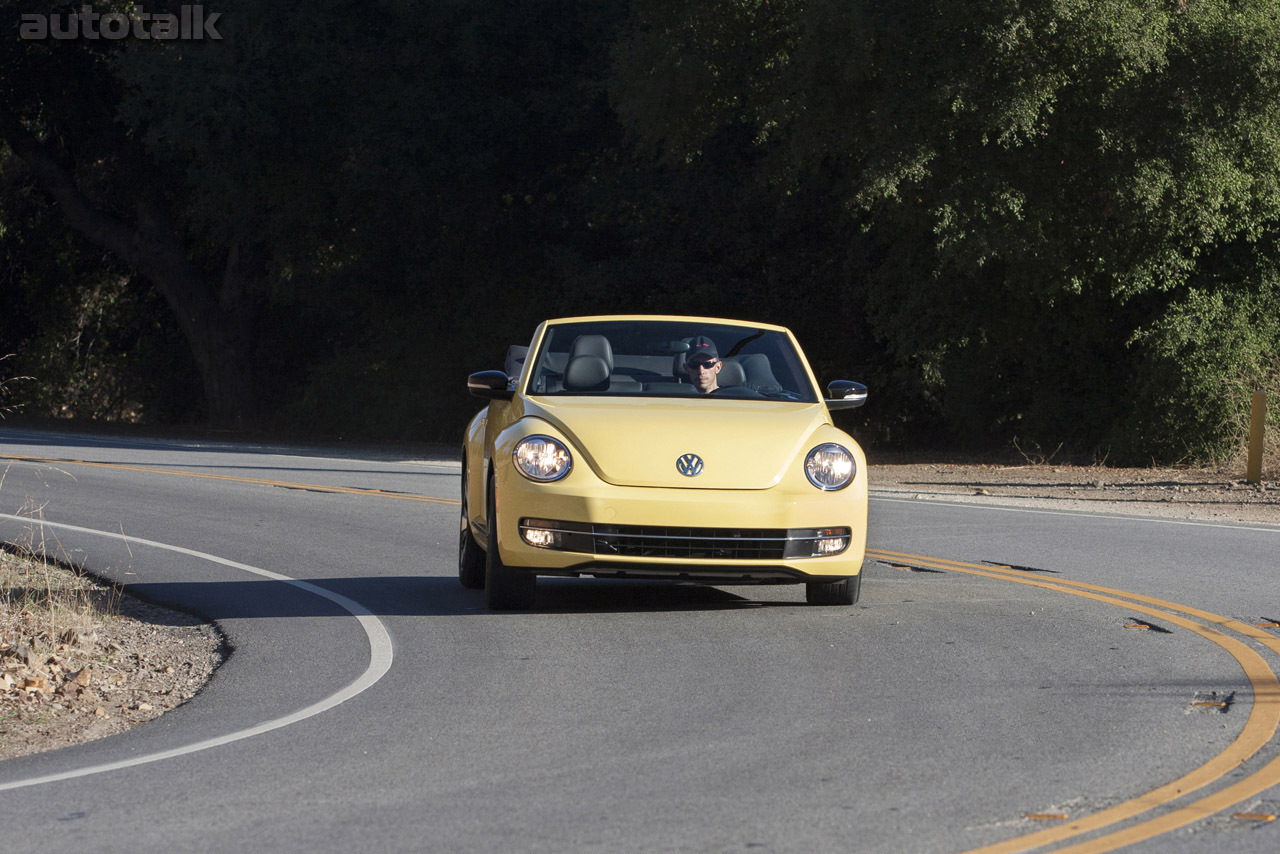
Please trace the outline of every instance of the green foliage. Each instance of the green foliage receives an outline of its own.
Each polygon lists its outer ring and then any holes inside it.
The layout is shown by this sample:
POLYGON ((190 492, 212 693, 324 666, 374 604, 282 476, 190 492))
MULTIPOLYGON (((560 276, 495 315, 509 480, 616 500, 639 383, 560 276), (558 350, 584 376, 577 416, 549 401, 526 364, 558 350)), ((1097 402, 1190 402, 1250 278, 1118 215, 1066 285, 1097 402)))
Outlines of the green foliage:
POLYGON ((696 158, 709 137, 732 124, 747 125, 768 159, 759 176, 785 190, 825 166, 848 207, 865 225, 912 229, 911 251, 931 251, 933 270, 971 272, 1002 258, 1025 286, 1049 294, 1099 277, 1120 293, 1177 285, 1193 267, 1200 247, 1265 230, 1280 210, 1280 188, 1270 167, 1280 154, 1280 77, 1275 56, 1280 39, 1275 3, 1251 4, 1245 12, 1228 2, 1206 2, 1163 8, 1136 2, 1009 0, 974 7, 930 1, 749 4, 708 1, 692 4, 642 3, 633 35, 621 46, 613 100, 627 126, 670 158, 696 158), (706 82, 675 95, 662 75, 664 62, 706 82))
MULTIPOLYGON (((973 5, 917 0, 636 0, 630 6, 500 0, 477 2, 226 0, 218 42, 6 42, 0 45, 0 106, 73 165, 78 187, 100 209, 126 218, 138 187, 163 195, 186 256, 224 308, 249 316, 263 427, 324 435, 453 439, 475 406, 462 385, 467 372, 495 366, 544 316, 625 311, 714 314, 780 322, 795 329, 822 381, 843 377, 867 381, 875 404, 841 418, 870 442, 1037 445, 1132 460, 1222 456, 1238 439, 1241 389, 1273 382, 1280 201, 1280 1, 1001 0, 973 5), (236 261, 252 275, 227 276, 236 261)), ((69 233, 23 170, 0 148, 0 247, 14 272, 1 285, 0 346, 41 371, 46 403, 104 415, 136 410, 145 418, 191 418, 194 368, 172 306, 165 306, 130 269, 69 233)))
POLYGON ((194 394, 194 368, 186 358, 182 342, 156 320, 165 318, 165 309, 149 290, 131 286, 127 277, 82 283, 82 287, 57 289, 43 294, 48 321, 39 334, 24 345, 20 364, 34 379, 24 390, 25 415, 131 422, 150 421, 177 423, 190 422, 199 414, 200 399, 194 394))
POLYGON ((0 353, 15 354, 5 366, 27 378, 9 389, 12 401, 26 415, 137 421, 142 420, 177 422, 193 421, 201 415, 198 377, 168 307, 126 268, 67 228, 57 207, 32 185, 28 175, 6 154, 0 152, 0 265, 6 273, 0 280, 0 353))
POLYGON ((130 186, 163 187, 186 253, 215 292, 219 307, 251 313, 257 327, 250 346, 267 417, 280 426, 280 413, 322 413, 299 423, 343 433, 410 438, 422 435, 421 418, 386 417, 388 402, 414 410, 433 407, 436 433, 455 432, 464 416, 437 401, 457 399, 468 409, 458 344, 496 337, 487 349, 499 354, 508 340, 526 340, 534 322, 564 291, 550 276, 566 237, 584 228, 576 194, 604 136, 617 130, 605 107, 602 86, 610 31, 622 12, 564 3, 553 11, 538 3, 310 2, 302 7, 244 0, 220 4, 222 42, 60 42, 7 44, 0 102, 76 163, 82 191, 109 212, 130 186), (248 260, 253 275, 244 280, 223 280, 232 259, 248 260), (98 80, 98 90, 73 99, 60 96, 84 79, 98 80), (117 138, 120 133, 144 147, 141 153, 117 138), (325 380, 363 377, 363 386, 325 380), (359 405, 372 394, 378 406, 359 405))
MULTIPOLYGON (((907 430, 957 441, 1027 440, 1105 453, 1128 415, 1131 382, 1153 387, 1168 369, 1128 345, 1138 329, 1163 329, 1186 309, 1176 296, 1196 282, 1232 286, 1220 249, 1236 245, 1257 258, 1275 258, 1270 236, 1280 219, 1280 27, 1277 3, 1152 3, 1123 0, 1006 0, 974 6, 932 0, 782 3, 638 2, 634 27, 617 48, 612 100, 628 130, 665 162, 716 173, 715 139, 749 137, 757 153, 749 178, 781 210, 814 183, 831 188, 830 216, 841 218, 829 256, 860 253, 865 260, 828 273, 825 291, 852 295, 893 367, 885 372, 897 395, 926 403, 907 430)), ((1173 430, 1172 415, 1159 432, 1125 446, 1158 457, 1206 453, 1226 440, 1218 414, 1173 430)))
POLYGON ((5 363, 12 359, 12 354, 0 355, 0 419, 21 405, 16 406, 11 402, 19 385, 30 378, 13 374, 10 369, 10 365, 5 363))
POLYGON ((1226 282, 1207 282, 1203 287, 1186 289, 1153 324, 1137 332, 1134 343, 1138 356, 1133 412, 1117 425, 1114 438, 1118 452, 1128 459, 1226 459, 1238 454, 1248 443, 1252 395, 1258 390, 1268 394, 1268 424, 1273 437, 1280 426, 1280 316, 1280 272, 1270 268, 1226 282))

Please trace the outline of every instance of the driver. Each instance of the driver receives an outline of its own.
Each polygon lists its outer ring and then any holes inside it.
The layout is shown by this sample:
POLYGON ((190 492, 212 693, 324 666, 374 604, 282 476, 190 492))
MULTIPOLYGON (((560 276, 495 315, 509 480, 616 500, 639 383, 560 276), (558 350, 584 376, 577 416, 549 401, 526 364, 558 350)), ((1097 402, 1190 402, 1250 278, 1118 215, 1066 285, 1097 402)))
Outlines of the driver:
POLYGON ((691 341, 685 359, 684 368, 698 393, 707 394, 714 392, 719 387, 717 377, 723 367, 715 343, 705 336, 698 336, 691 341))

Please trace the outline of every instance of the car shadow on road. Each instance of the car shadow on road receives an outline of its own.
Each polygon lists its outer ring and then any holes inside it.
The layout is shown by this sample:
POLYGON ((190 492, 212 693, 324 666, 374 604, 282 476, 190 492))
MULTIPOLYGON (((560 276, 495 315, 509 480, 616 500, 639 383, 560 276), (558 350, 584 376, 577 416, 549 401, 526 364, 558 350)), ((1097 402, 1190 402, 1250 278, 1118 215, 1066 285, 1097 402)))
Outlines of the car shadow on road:
POLYGON ((684 582, 660 581, 539 578, 535 611, 579 613, 734 610, 802 604, 804 587, 791 585, 743 585, 734 587, 732 592, 723 588, 684 582), (801 593, 796 601, 778 601, 778 591, 783 589, 801 593))
POLYGON ((192 613, 211 621, 225 620, 349 616, 349 612, 338 603, 306 588, 309 584, 352 600, 376 616, 466 616, 523 613, 595 613, 704 611, 785 606, 793 606, 803 602, 803 592, 797 598, 793 592, 779 594, 776 587, 741 586, 739 594, 704 585, 659 581, 612 581, 539 578, 535 608, 522 612, 490 612, 485 606, 482 591, 464 589, 454 577, 372 576, 309 579, 298 582, 265 580, 137 583, 125 585, 124 592, 147 602, 192 613))

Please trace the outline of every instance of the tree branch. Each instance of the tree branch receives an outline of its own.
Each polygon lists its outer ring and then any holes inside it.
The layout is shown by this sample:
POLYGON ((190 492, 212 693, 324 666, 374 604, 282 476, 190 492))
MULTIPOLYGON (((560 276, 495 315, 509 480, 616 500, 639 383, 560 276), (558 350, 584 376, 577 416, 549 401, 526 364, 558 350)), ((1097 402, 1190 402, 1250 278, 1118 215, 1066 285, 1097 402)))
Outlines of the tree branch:
POLYGON ((0 107, 0 135, 8 144, 10 148, 27 166, 47 193, 59 204, 71 225, 99 246, 113 253, 126 263, 141 268, 133 229, 125 223, 95 208, 84 196, 75 184, 72 168, 41 142, 10 112, 0 107))
POLYGON ((199 272, 187 259, 163 205, 141 194, 136 199, 138 223, 131 224, 103 211, 86 198, 75 182, 73 169, 8 111, 0 107, 0 136, 32 172, 39 184, 62 209, 70 225, 95 244, 111 253, 146 277, 166 299, 189 337, 201 335, 194 317, 212 312, 215 303, 199 272))

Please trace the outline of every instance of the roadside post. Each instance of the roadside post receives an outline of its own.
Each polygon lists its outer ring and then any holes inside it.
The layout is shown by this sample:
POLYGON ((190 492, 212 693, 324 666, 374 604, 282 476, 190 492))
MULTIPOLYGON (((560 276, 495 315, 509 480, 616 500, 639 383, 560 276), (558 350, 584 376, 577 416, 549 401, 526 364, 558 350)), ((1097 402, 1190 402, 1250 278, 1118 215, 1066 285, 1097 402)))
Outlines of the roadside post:
POLYGON ((1246 478, 1249 483, 1261 483, 1261 475, 1264 439, 1264 428, 1266 416, 1266 394, 1262 391, 1255 391, 1252 400, 1251 425, 1246 478))

